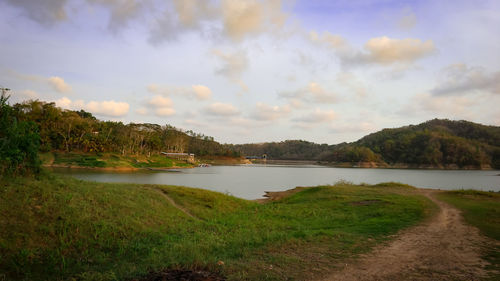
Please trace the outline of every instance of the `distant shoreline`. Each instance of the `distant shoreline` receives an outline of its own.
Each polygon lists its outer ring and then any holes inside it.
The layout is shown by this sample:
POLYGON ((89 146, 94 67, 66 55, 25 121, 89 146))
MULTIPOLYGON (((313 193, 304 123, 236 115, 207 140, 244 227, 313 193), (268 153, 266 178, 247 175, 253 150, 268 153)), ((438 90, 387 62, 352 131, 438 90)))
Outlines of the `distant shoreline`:
POLYGON ((329 162, 310 160, 291 160, 270 159, 266 160, 252 160, 253 165, 254 164, 287 165, 318 165, 330 167, 343 168, 366 168, 389 169, 409 169, 432 170, 497 170, 488 165, 482 167, 472 166, 468 166, 460 167, 456 164, 452 164, 444 166, 430 165, 423 165, 411 164, 399 163, 391 165, 385 163, 369 162, 359 162, 355 163, 345 162, 329 162))

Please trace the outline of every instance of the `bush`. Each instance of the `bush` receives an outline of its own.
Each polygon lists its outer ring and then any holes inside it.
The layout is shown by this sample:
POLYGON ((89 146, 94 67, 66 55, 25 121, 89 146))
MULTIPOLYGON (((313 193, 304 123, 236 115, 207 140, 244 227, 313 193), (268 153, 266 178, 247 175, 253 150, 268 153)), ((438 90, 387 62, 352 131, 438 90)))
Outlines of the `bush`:
POLYGON ((38 154, 40 139, 37 126, 34 122, 18 121, 11 106, 7 103, 9 96, 5 95, 9 89, 1 88, 2 93, 0 97, 0 172, 2 176, 9 175, 16 175, 32 173, 38 174, 40 170, 40 162, 38 154))

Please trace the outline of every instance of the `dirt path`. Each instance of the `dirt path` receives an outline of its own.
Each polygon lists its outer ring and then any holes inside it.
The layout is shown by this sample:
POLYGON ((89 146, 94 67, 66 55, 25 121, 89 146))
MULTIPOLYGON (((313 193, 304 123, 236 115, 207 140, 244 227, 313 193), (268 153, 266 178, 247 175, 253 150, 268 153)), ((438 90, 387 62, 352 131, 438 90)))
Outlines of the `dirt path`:
POLYGON ((196 220, 202 220, 192 214, 186 209, 179 205, 170 197, 162 190, 157 188, 153 188, 145 187, 156 192, 162 196, 165 199, 174 207, 188 216, 196 220))
POLYGON ((436 199, 435 194, 439 191, 423 190, 422 193, 438 205, 440 209, 436 215, 425 223, 401 232, 395 240, 377 248, 369 254, 363 256, 352 264, 347 264, 339 271, 323 280, 461 280, 477 280, 486 276, 487 271, 483 268, 488 264, 480 257, 481 247, 492 242, 487 238, 482 236, 476 228, 465 224, 459 210, 443 202, 436 199))

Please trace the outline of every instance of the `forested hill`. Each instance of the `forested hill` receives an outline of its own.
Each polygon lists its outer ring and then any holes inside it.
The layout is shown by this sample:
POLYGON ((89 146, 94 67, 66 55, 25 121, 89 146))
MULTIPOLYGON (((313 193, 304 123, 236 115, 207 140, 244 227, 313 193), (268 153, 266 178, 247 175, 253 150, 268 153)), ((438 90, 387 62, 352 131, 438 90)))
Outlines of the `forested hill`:
POLYGON ((351 155, 359 161, 382 161, 392 165, 400 163, 425 166, 425 165, 449 167, 457 166, 462 167, 490 167, 500 168, 500 127, 483 125, 466 121, 457 121, 434 119, 418 125, 412 125, 399 128, 382 130, 364 137, 353 144, 336 147, 329 160, 336 161, 345 161, 349 151, 357 149, 367 149, 367 154, 374 153, 367 159, 363 159, 363 155, 351 155))
POLYGON ((234 145, 233 149, 244 155, 257 155, 267 154, 268 158, 273 159, 315 160, 339 163, 349 163, 370 162, 380 164, 379 166, 441 167, 446 168, 500 168, 500 127, 483 125, 466 121, 457 121, 434 119, 418 125, 412 125, 399 128, 387 129, 368 135, 353 143, 343 143, 336 145, 317 144, 304 141, 289 141, 255 144, 234 145))
POLYGON ((35 100, 13 105, 13 109, 18 120, 36 123, 40 137, 40 151, 45 152, 51 151, 104 152, 109 152, 127 155, 146 155, 163 151, 170 152, 185 152, 194 153, 198 156, 211 155, 238 156, 210 137, 189 131, 185 132, 172 126, 145 123, 141 124, 123 124, 122 122, 104 121, 97 120, 91 113, 82 110, 78 111, 64 110, 51 103, 35 100))

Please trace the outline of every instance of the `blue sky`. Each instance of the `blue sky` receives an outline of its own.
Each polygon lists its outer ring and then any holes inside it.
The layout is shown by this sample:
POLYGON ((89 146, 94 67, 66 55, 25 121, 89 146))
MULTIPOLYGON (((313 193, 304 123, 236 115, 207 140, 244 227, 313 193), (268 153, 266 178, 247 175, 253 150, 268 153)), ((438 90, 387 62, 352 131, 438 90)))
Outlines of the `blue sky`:
POLYGON ((53 101, 62 108, 87 110, 104 120, 166 124, 212 136, 220 142, 241 143, 300 139, 331 144, 354 140, 383 128, 413 124, 434 118, 464 119, 485 124, 500 125, 500 35, 500 1, 404 1, 378 0, 334 1, 182 0, 168 1, 146 0, 0 0, 0 86, 12 88, 12 102, 34 99, 53 101))

